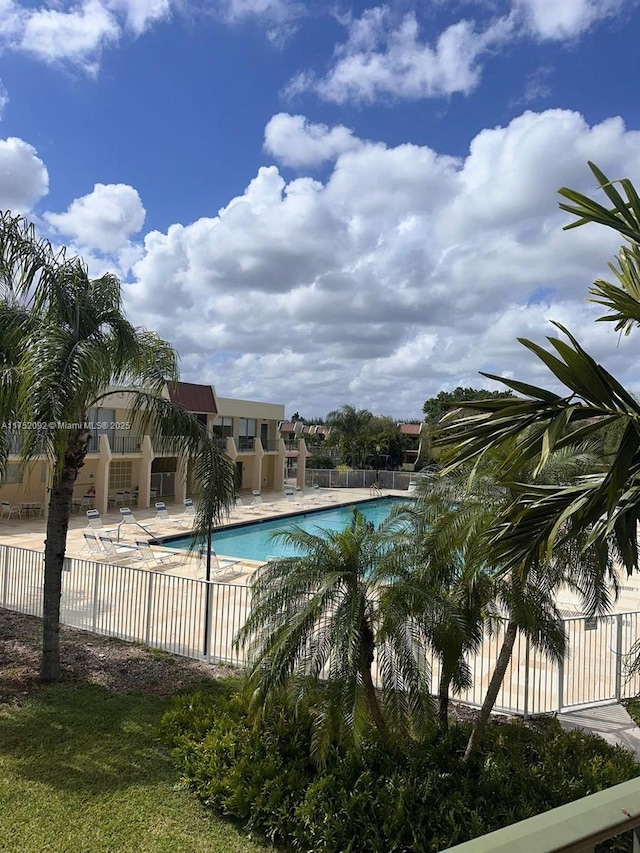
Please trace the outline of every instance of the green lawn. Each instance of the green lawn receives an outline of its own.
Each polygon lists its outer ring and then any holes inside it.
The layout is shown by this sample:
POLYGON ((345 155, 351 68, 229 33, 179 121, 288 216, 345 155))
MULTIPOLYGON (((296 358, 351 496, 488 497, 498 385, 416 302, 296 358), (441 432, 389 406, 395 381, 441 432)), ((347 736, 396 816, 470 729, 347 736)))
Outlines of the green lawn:
POLYGON ((98 685, 75 683, 37 689, 19 705, 0 706, 0 850, 18 853, 195 853, 259 853, 265 849, 240 836, 232 827, 207 815, 192 795, 176 788, 176 775, 165 746, 158 741, 158 723, 169 702, 167 698, 140 694, 114 695, 98 685))

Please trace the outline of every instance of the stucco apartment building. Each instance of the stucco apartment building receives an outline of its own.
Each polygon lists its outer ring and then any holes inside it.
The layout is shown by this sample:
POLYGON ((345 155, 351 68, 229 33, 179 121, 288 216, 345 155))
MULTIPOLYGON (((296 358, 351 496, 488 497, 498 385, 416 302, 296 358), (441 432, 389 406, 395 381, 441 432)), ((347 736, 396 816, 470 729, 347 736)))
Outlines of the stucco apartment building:
MULTIPOLYGON (((170 438, 155 439, 128 420, 132 394, 127 388, 113 388, 101 407, 87 412, 87 422, 92 425, 87 455, 74 489, 74 504, 78 510, 93 505, 102 513, 123 500, 146 509, 156 498, 181 502, 191 491, 184 462, 179 453, 176 441, 170 438)), ((279 426, 284 418, 284 405, 219 397, 212 386, 180 382, 166 385, 165 396, 195 415, 217 438, 235 464, 238 492, 280 490, 284 487, 286 458, 291 455, 280 435, 279 426)), ((16 435, 4 480, 0 485, 0 500, 28 513, 47 504, 47 495, 53 468, 44 455, 25 466, 19 462, 20 440, 16 435)), ((295 450, 297 461, 296 480, 298 485, 304 485, 306 451, 303 445, 295 450)))

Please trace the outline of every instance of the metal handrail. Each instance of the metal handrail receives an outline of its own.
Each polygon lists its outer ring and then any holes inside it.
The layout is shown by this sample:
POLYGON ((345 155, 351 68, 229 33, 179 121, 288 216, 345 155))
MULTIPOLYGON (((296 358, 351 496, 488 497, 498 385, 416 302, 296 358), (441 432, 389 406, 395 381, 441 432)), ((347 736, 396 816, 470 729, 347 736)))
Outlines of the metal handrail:
POLYGON ((595 845, 631 830, 634 834, 633 853, 640 853, 640 777, 591 795, 447 849, 441 853, 515 853, 520 850, 529 853, 593 853, 595 845))

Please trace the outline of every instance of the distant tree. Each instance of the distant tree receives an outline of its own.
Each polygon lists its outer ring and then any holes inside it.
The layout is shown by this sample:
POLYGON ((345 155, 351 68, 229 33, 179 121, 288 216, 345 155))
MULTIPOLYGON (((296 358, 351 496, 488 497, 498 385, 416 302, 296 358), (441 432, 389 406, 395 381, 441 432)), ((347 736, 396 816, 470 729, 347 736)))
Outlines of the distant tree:
POLYGON ((393 418, 385 416, 373 416, 368 424, 369 436, 369 451, 374 467, 380 467, 394 469, 401 465, 405 442, 399 426, 393 418))
POLYGON ((335 468, 332 458, 327 455, 319 453, 320 454, 315 454, 307 458, 306 464, 306 468, 311 470, 322 469, 331 469, 335 468))
POLYGON ((357 410, 354 406, 344 405, 339 409, 328 413, 326 422, 330 429, 328 444, 339 449, 342 462, 355 468, 363 467, 368 451, 370 432, 369 428, 373 415, 367 410, 357 410))
POLYGON ((300 416, 299 412, 295 412, 291 417, 291 422, 296 422, 300 420, 305 420, 300 416))
MULTIPOLYGON (((452 392, 440 391, 436 396, 426 400, 423 407, 427 422, 433 424, 437 423, 444 414, 458 403, 477 400, 498 399, 513 397, 513 393, 509 390, 488 391, 484 389, 457 386, 452 392)), ((470 413, 467 408, 465 414, 470 413)))

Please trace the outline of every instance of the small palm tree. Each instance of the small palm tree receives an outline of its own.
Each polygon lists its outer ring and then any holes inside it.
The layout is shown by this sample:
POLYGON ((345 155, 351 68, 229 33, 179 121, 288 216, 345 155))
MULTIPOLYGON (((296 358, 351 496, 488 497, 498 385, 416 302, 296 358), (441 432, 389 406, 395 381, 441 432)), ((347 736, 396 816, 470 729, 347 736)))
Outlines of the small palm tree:
POLYGON ((401 533, 402 524, 390 518, 376 528, 355 510, 351 524, 342 531, 320 530, 314 534, 297 527, 279 533, 275 536, 302 555, 269 561, 253 576, 253 601, 250 615, 236 642, 247 649, 255 704, 261 709, 284 688, 300 699, 324 681, 314 740, 314 753, 322 757, 335 735, 344 732, 357 745, 369 720, 374 724, 382 741, 392 750, 403 733, 419 736, 433 715, 428 690, 429 675, 425 645, 418 623, 382 593, 402 579, 403 566, 393 545, 401 533), (375 686, 376 671, 381 689, 375 686))
POLYGON ((487 495, 477 479, 473 491, 466 491, 452 478, 440 480, 436 477, 424 477, 419 487, 415 506, 400 511, 401 517, 409 517, 412 522, 410 535, 414 540, 412 559, 415 564, 413 575, 415 593, 410 600, 405 588, 399 590, 414 616, 420 619, 426 639, 439 661, 438 715, 440 728, 448 728, 448 710, 451 688, 458 693, 472 686, 472 677, 467 658, 480 650, 487 625, 496 612, 493 604, 495 571, 484 559, 484 536, 494 517, 492 506, 495 496, 491 487, 487 495))
MULTIPOLYGON (((219 519, 231 504, 234 493, 234 471, 232 463, 192 415, 162 397, 166 382, 177 379, 177 356, 169 344, 148 331, 133 327, 122 312, 120 281, 110 274, 91 280, 83 263, 78 258, 66 259, 64 252, 55 253, 48 242, 37 238, 33 227, 23 218, 6 213, 0 216, 0 411, 5 422, 29 422, 42 426, 20 433, 22 463, 26 465, 44 452, 52 464, 53 478, 50 491, 46 532, 43 611, 43 648, 40 674, 43 681, 57 680, 60 675, 59 626, 62 573, 74 486, 85 459, 90 433, 84 426, 89 410, 100 405, 110 384, 126 385, 134 398, 130 417, 145 431, 176 437, 177 452, 184 456, 202 487, 196 527, 202 532, 210 530, 212 520, 219 519)), ((0 430, 0 475, 5 471, 11 441, 15 438, 9 425, 0 430)))
MULTIPOLYGON (((581 594, 590 613, 606 611, 610 605, 610 582, 615 593, 615 576, 611 549, 588 548, 585 553, 567 545, 550 560, 511 566, 497 559, 491 548, 491 538, 497 519, 513 498, 508 483, 511 476, 525 482, 531 480, 531 470, 510 471, 510 477, 501 480, 514 447, 506 442, 502 447, 486 455, 473 472, 458 465, 444 478, 432 478, 414 511, 419 519, 418 538, 422 543, 422 562, 417 575, 425 578, 429 601, 424 610, 425 627, 433 648, 441 659, 440 718, 444 724, 449 679, 465 685, 465 656, 479 648, 483 630, 499 613, 504 626, 502 643, 480 712, 474 724, 465 755, 467 761, 477 748, 505 677, 519 631, 549 658, 560 661, 566 653, 566 638, 561 617, 555 603, 559 587, 565 585, 581 594), (439 593, 437 586, 438 578, 443 587, 439 593)), ((566 482, 598 464, 599 445, 592 443, 556 451, 547 459, 539 477, 548 482, 566 482)))

